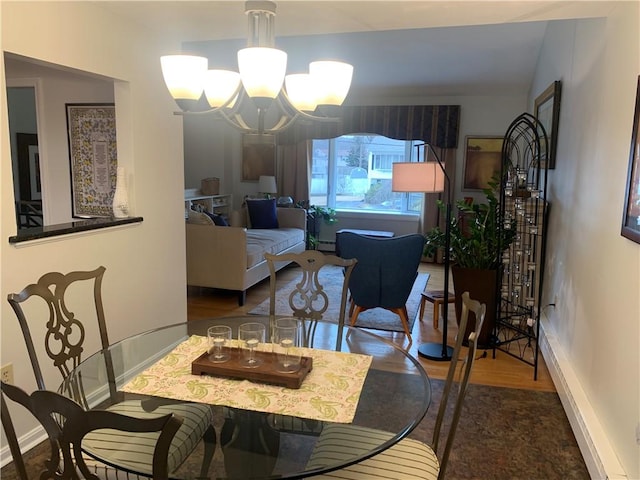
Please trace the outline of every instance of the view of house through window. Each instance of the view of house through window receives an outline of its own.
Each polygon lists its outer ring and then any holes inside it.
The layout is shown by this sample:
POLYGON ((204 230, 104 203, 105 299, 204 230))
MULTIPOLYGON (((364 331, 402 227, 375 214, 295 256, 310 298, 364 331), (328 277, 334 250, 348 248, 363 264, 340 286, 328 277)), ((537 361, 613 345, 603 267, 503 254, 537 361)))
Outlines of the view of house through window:
POLYGON ((331 139, 313 140, 312 173, 310 204, 329 207, 339 210, 344 210, 368 212, 420 213, 422 194, 391 192, 392 163, 399 162, 418 161, 416 145, 424 142, 396 140, 373 134, 353 134, 331 139))

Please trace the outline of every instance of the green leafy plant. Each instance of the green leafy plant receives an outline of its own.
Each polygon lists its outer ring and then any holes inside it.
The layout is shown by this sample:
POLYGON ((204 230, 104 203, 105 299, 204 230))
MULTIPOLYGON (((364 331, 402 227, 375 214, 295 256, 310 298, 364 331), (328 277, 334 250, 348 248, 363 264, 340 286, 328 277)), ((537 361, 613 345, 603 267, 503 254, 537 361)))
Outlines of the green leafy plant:
MULTIPOLYGON (((483 190, 486 197, 486 203, 478 203, 468 204, 462 200, 457 202, 458 215, 452 215, 450 223, 450 252, 451 262, 459 267, 481 269, 497 269, 501 262, 502 253, 508 248, 515 238, 516 232, 516 223, 515 218, 502 228, 500 224, 500 206, 497 194, 499 190, 498 178, 494 178, 490 183, 490 187, 483 190)), ((425 255, 432 256, 440 249, 445 249, 446 232, 436 227, 425 235, 425 255)), ((443 212, 447 208, 443 202, 439 202, 439 206, 443 212)))
POLYGON ((335 209, 332 208, 313 205, 310 205, 307 210, 307 214, 314 218, 318 219, 322 219, 326 224, 331 225, 337 223, 337 218, 335 209))
POLYGON ((323 222, 329 225, 335 224, 338 221, 335 209, 327 207, 312 205, 310 205, 308 201, 300 201, 295 204, 295 208, 304 208, 307 212, 307 248, 316 249, 319 243, 318 237, 319 231, 319 226, 318 222, 323 222))

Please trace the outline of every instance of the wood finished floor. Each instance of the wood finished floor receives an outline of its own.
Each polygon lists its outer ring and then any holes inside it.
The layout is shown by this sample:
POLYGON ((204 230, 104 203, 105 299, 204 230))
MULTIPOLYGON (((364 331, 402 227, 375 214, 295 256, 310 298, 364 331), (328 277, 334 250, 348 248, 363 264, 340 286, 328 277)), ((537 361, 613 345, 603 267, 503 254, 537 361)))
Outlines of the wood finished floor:
MULTIPOLYGON (((539 356, 538 379, 533 380, 533 367, 512 357, 501 351, 496 351, 496 359, 492 358, 492 354, 489 350, 486 357, 478 359, 475 364, 471 382, 490 386, 515 388, 542 391, 556 391, 542 356, 539 356)), ((247 313, 269 297, 269 279, 261 282, 248 290, 246 304, 239 308, 237 301, 237 293, 222 290, 204 289, 188 287, 188 320, 221 316, 227 316, 247 313)), ((431 321, 425 317, 425 322, 416 321, 412 332, 413 342, 409 347, 409 353, 418 358, 430 377, 443 379, 446 375, 449 362, 432 361, 418 356, 417 347, 424 342, 442 343, 442 320, 438 330, 434 329, 431 321)), ((431 274, 428 285, 432 289, 442 289, 444 278, 442 266, 424 263, 420 267, 420 271, 431 274)), ((405 334, 371 330, 373 332, 406 348, 407 342, 405 334)), ((449 309, 448 344, 452 345, 457 330, 453 305, 449 309)), ((279 281, 296 278, 297 268, 286 268, 278 272, 279 281)), ((425 308, 431 311, 432 305, 428 302, 425 308)))

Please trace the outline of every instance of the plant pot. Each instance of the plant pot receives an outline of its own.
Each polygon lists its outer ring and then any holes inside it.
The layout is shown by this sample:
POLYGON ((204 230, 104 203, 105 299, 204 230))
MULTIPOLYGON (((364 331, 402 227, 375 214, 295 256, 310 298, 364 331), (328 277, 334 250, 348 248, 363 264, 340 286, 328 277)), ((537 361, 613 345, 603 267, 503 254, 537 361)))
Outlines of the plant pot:
MULTIPOLYGON (((468 291, 471 298, 480 302, 486 304, 486 313, 484 323, 478 339, 478 347, 485 349, 492 348, 493 344, 492 339, 495 324, 496 300, 496 288, 497 270, 464 268, 455 266, 452 266, 452 272, 455 295, 455 307, 457 324, 460 325, 460 321, 462 310, 462 293, 468 291)), ((467 340, 469 335, 475 328, 475 317, 470 313, 464 337, 463 345, 469 344, 467 340)))

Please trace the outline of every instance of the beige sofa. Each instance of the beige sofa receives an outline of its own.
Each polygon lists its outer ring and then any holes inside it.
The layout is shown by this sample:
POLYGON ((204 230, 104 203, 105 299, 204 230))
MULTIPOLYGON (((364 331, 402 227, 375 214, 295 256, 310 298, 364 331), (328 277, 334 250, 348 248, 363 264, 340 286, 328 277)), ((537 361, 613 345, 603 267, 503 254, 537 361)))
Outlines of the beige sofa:
MULTIPOLYGON (((187 285, 233 290, 239 291, 239 305, 244 305, 247 289, 269 276, 269 270, 263 255, 267 252, 275 254, 282 253, 297 253, 305 250, 306 210, 294 208, 277 208, 278 229, 253 229, 244 227, 216 226, 204 213, 190 212, 186 227, 187 285)), ((277 265, 278 270, 285 266, 287 262, 277 265)))

